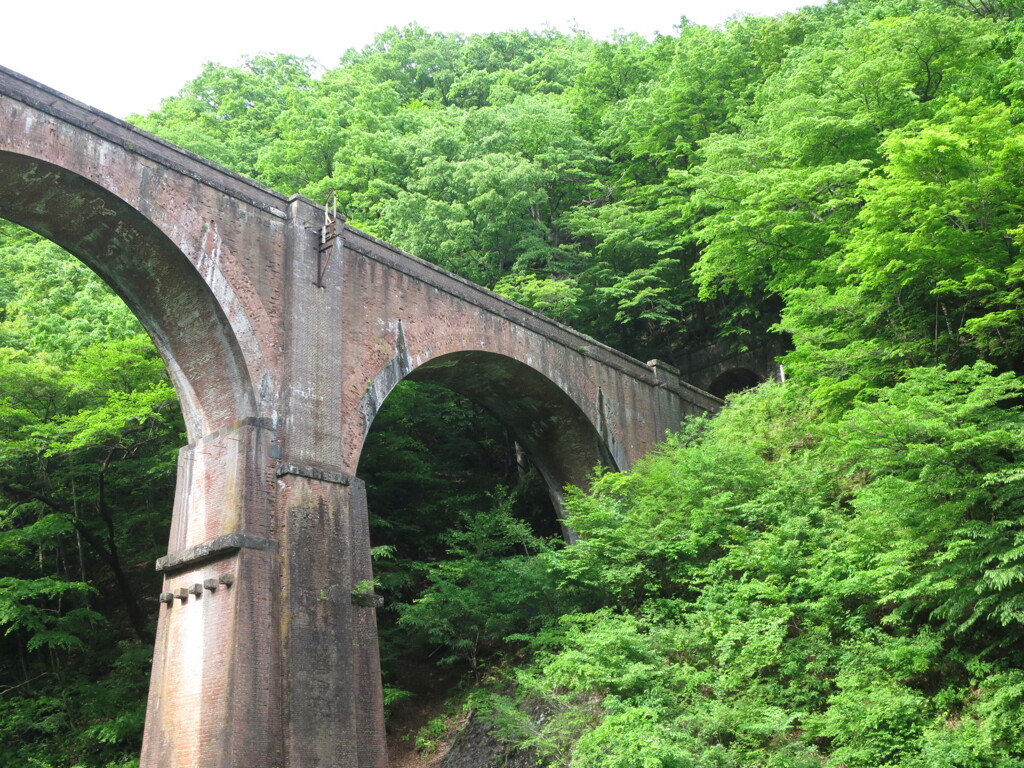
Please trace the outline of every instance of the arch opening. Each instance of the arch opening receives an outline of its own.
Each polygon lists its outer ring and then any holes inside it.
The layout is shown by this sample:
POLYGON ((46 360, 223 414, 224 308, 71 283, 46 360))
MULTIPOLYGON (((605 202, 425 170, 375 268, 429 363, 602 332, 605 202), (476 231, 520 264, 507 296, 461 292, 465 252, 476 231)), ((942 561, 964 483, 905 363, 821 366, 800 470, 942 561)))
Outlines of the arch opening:
POLYGON ((65 168, 25 155, 0 150, 0 217, 26 228, 50 240, 83 262, 120 296, 151 337, 163 359, 182 406, 190 441, 256 413, 256 400, 241 349, 221 305, 184 253, 145 215, 103 187, 65 168))
POLYGON ((111 763, 139 754, 160 578, 151 563, 166 551, 174 497, 177 454, 186 427, 164 365, 151 340, 125 304, 91 269, 57 245, 5 220, 0 222, 0 241, 6 269, 0 284, 0 561, 9 603, 0 635, 0 687, 45 708, 45 701, 60 701, 46 710, 49 718, 88 723, 90 707, 110 689, 122 692, 117 704, 129 722, 115 743, 100 744, 83 724, 56 735, 28 724, 8 746, 15 764, 31 763, 33 745, 40 745, 39 758, 86 752, 108 756, 111 763))
POLYGON ((392 545, 408 551, 416 550, 426 558, 442 557, 444 550, 437 545, 446 530, 459 524, 462 511, 488 508, 495 503, 495 496, 507 494, 513 500, 517 516, 526 521, 537 535, 546 537, 562 535, 558 518, 539 472, 506 427, 487 410, 467 398, 439 385, 407 380, 399 383, 388 397, 367 435, 357 473, 366 484, 373 543, 392 545))
MULTIPOLYGON (((468 350, 439 355, 415 367, 411 365, 407 356, 396 358, 368 385, 361 409, 365 419, 363 441, 356 460, 357 476, 363 473, 366 438, 373 427, 378 413, 397 387, 405 383, 423 384, 449 391, 480 408, 501 424, 515 444, 522 463, 533 467, 540 475, 550 497, 552 507, 562 523, 562 493, 567 484, 585 488, 595 468, 619 469, 605 440, 581 408, 560 386, 531 366, 506 355, 478 350, 468 350)), ((563 526, 563 534, 571 542, 573 533, 563 526)))
MULTIPOLYGON (((396 371, 398 361, 386 368, 371 385, 364 399, 363 413, 367 420, 366 431, 370 429, 378 407, 401 380, 430 383, 462 395, 486 410, 501 422, 521 446, 544 480, 555 509, 561 515, 562 490, 568 485, 586 487, 594 468, 619 469, 605 441, 595 426, 579 406, 562 388, 531 366, 506 355, 478 350, 468 350, 437 356, 415 367, 396 371)), ((572 532, 566 529, 566 538, 572 541, 572 532)))
POLYGON ((391 707, 388 731, 391 758, 404 754, 420 707, 476 670, 478 663, 505 648, 507 635, 528 630, 557 608, 557 590, 542 557, 533 565, 527 562, 557 541, 571 538, 560 509, 563 484, 585 485, 595 465, 615 466, 598 433, 581 409, 554 383, 529 366, 502 355, 475 351, 443 355, 412 370, 390 388, 373 417, 359 457, 357 475, 366 482, 372 544, 375 548, 374 577, 385 602, 377 617, 386 701, 400 691, 412 697, 391 707))

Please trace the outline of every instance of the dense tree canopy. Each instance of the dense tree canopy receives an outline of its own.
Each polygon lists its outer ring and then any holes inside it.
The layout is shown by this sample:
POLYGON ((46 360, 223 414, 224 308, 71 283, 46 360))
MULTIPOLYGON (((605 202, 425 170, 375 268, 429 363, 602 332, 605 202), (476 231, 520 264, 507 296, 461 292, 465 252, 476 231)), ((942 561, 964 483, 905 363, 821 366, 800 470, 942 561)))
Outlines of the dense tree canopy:
MULTIPOLYGON (((724 354, 775 343, 788 378, 739 396, 714 420, 686 426, 630 473, 596 477, 591 492, 570 491, 567 512, 580 542, 563 548, 544 491, 518 446, 488 413, 442 390, 402 385, 381 410, 359 470, 370 488, 378 585, 391 602, 381 616, 389 701, 400 699, 402 658, 465 666, 478 685, 469 701, 517 749, 531 748, 542 764, 593 768, 1014 767, 1024 764, 1024 412, 1024 261, 1024 132, 1024 5, 1018 0, 839 0, 774 18, 739 18, 715 29, 682 22, 675 35, 600 40, 550 31, 463 35, 393 27, 329 67, 288 55, 258 55, 235 67, 213 64, 136 124, 272 187, 319 201, 334 191, 351 223, 643 359, 678 361, 712 344, 724 354)), ((130 766, 137 754, 154 612, 152 562, 165 545, 181 417, 159 358, 119 300, 55 246, 5 223, 0 241, 0 763, 58 768, 130 766)))

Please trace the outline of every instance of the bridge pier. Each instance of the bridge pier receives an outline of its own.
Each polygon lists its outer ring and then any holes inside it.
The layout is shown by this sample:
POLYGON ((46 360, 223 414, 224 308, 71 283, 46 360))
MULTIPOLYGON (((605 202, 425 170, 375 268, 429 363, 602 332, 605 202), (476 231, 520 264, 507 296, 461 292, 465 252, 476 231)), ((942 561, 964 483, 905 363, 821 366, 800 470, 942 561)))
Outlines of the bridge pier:
POLYGON ((281 666, 278 639, 265 629, 279 622, 279 547, 272 535, 273 521, 263 458, 272 434, 256 419, 224 428, 183 448, 179 455, 178 479, 168 555, 156 563, 164 576, 141 762, 146 768, 273 766, 281 741, 281 666))
POLYGON ((339 472, 285 465, 278 470, 280 507, 285 522, 282 534, 282 601, 288 617, 281 625, 286 687, 285 766, 317 768, 387 768, 379 655, 374 609, 365 485, 358 479, 339 472))
POLYGON ((387 768, 365 486, 360 480, 333 469, 279 463, 269 480, 274 492, 268 508, 260 451, 270 444, 268 431, 248 424, 211 436, 181 450, 178 491, 170 555, 158 561, 164 580, 141 767, 149 768, 387 768))

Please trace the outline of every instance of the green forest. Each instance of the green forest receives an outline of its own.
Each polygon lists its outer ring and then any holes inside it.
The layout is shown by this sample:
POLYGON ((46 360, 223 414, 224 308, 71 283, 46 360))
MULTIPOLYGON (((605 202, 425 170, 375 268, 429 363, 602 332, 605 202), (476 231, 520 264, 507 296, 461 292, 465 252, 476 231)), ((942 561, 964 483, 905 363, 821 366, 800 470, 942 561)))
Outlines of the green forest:
MULTIPOLYGON (((514 753, 538 765, 580 768, 1021 768, 1024 764, 1024 73, 1024 0, 836 0, 776 17, 741 17, 714 29, 682 21, 674 34, 653 38, 518 31, 472 35, 393 27, 330 67, 291 55, 254 55, 238 67, 213 64, 134 124, 275 189, 321 202, 333 191, 350 224, 642 359, 674 360, 709 345, 737 352, 777 343, 786 380, 731 394, 721 415, 686 423, 629 473, 596 473, 589 489, 568 489, 566 514, 579 542, 565 547, 543 485, 503 426, 482 409, 441 389, 403 383, 379 412, 358 472, 368 483, 387 705, 394 713, 417 696, 402 670, 434 668, 452 682, 442 714, 410 737, 426 757, 468 711, 514 753)), ((0 746, 0 765, 15 768, 122 768, 137 767, 160 583, 152 562, 166 551, 182 417, 161 358, 122 302, 74 258, 27 230, 0 221, 0 746)))

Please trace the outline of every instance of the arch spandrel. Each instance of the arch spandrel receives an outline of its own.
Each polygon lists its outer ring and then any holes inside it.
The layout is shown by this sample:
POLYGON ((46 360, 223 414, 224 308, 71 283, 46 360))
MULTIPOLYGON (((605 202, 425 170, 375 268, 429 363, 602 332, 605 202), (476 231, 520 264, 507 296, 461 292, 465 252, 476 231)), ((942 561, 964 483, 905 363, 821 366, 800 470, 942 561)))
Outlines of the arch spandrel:
POLYGON ((166 364, 181 403, 191 441, 258 412, 246 361, 231 322, 213 291, 186 256, 155 224, 133 207, 103 187, 67 169, 22 154, 0 151, 0 216, 50 239, 89 266, 123 299, 153 339, 166 364))

